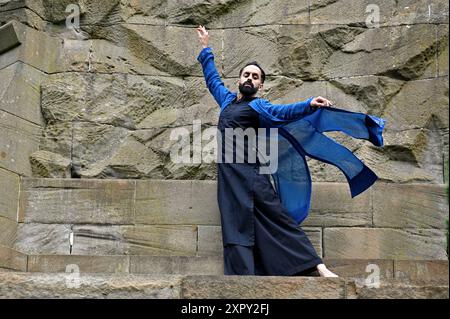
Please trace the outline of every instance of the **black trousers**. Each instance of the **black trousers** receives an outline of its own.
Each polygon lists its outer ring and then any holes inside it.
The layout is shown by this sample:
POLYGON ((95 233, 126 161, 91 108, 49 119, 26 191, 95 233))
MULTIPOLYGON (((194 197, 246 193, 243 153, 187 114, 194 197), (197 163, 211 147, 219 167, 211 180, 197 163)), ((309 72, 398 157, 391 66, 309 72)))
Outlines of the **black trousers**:
POLYGON ((304 232, 291 217, 287 215, 267 175, 261 174, 255 179, 255 189, 259 191, 254 193, 254 246, 247 246, 228 244, 224 245, 224 275, 279 275, 290 276, 307 274, 314 270, 317 265, 323 263, 322 259, 318 256, 312 244, 304 232))

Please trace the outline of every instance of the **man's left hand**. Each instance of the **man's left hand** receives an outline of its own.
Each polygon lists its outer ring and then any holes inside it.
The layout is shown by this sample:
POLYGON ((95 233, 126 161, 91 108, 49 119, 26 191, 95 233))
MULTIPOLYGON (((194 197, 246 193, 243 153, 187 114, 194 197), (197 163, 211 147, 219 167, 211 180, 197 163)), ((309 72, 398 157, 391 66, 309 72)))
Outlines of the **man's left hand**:
POLYGON ((324 98, 320 96, 318 96, 312 100, 310 104, 314 107, 331 106, 333 105, 333 103, 327 99, 324 98))

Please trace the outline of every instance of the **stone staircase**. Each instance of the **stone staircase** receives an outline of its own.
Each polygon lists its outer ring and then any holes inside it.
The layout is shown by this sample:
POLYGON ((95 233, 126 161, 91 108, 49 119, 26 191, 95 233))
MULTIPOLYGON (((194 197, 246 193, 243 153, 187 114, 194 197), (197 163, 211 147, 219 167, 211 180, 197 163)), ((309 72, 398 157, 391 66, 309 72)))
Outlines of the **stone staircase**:
POLYGON ((448 262, 445 249, 445 228, 440 226, 448 212, 443 186, 377 184, 362 195, 351 199, 344 183, 314 183, 311 215, 302 227, 308 234, 317 250, 331 270, 341 275, 336 279, 307 277, 247 277, 223 276, 222 247, 215 181, 52 179, 22 178, 20 184, 17 233, 14 245, 10 248, 0 246, 0 296, 8 298, 38 297, 49 298, 231 298, 448 298, 448 262), (386 228, 385 209, 392 213, 387 219, 399 223, 386 228))

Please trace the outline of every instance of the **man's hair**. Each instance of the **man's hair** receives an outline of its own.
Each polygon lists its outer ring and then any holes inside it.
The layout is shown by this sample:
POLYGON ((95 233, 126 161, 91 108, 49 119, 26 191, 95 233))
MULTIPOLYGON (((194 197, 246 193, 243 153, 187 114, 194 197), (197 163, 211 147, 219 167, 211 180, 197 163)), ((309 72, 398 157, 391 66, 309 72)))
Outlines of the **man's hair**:
POLYGON ((264 83, 265 79, 265 73, 261 66, 255 61, 253 61, 248 63, 240 70, 239 75, 240 78, 242 74, 242 73, 246 66, 253 65, 259 68, 261 72, 261 83, 264 83))

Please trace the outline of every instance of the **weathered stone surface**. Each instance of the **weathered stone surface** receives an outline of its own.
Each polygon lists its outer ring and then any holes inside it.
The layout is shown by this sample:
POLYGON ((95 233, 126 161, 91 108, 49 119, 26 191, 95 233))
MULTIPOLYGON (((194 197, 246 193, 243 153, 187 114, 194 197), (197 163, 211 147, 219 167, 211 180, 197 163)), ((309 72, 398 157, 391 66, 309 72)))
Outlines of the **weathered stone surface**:
POLYGON ((380 288, 376 288, 364 286, 358 286, 353 283, 348 283, 347 288, 347 298, 350 299, 449 299, 449 288, 448 284, 438 284, 434 283, 430 284, 411 284, 407 282, 400 281, 396 282, 397 281, 386 282, 380 281, 380 288))
POLYGON ((327 94, 338 108, 342 108, 349 111, 366 113, 377 116, 381 116, 385 109, 386 105, 402 88, 406 81, 404 81, 387 76, 375 76, 369 75, 360 77, 338 78, 328 81, 326 90, 327 94))
POLYGON ((353 41, 345 44, 340 50, 333 52, 324 67, 324 75, 328 78, 357 76, 362 75, 385 75, 404 80, 431 77, 436 76, 436 70, 432 65, 436 60, 436 54, 438 47, 439 39, 436 38, 437 26, 429 24, 416 24, 418 25, 391 27, 393 28, 372 28, 356 36, 353 41))
POLYGON ((16 241, 14 243, 14 249, 18 250, 29 255, 32 254, 36 255, 43 254, 53 254, 66 255, 70 254, 70 243, 69 238, 71 231, 71 225, 55 224, 36 224, 28 223, 24 224, 22 223, 18 225, 16 241))
POLYGON ((195 255, 196 249, 196 239, 197 233, 196 226, 177 226, 165 225, 143 226, 79 226, 75 225, 73 228, 74 234, 74 243, 72 253, 80 255, 156 255, 171 256, 169 255, 187 256, 191 256, 195 255))
POLYGON ((374 186, 373 191, 373 219, 375 227, 414 228, 434 228, 445 229, 445 222, 448 218, 448 205, 447 192, 444 185, 434 185, 412 184, 407 185, 383 183, 379 183, 374 186))
POLYGON ((447 259, 446 251, 445 234, 445 230, 422 229, 412 228, 404 229, 382 228, 353 228, 324 228, 324 256, 328 258, 340 258, 407 259, 447 259))
POLYGON ((129 273, 129 256, 88 256, 66 255, 32 255, 28 257, 28 272, 52 273, 61 272, 70 272, 70 269, 76 269, 80 274, 91 273, 129 273))
POLYGON ((132 132, 125 128, 102 124, 98 124, 83 122, 75 122, 74 127, 73 158, 73 167, 75 175, 88 178, 103 178, 107 176, 118 178, 138 178, 143 177, 162 178, 161 167, 162 163, 156 153, 137 139, 132 132))
POLYGON ((198 238, 197 251, 197 255, 202 256, 223 256, 223 247, 221 227, 219 226, 212 226, 198 225, 198 238))
POLYGON ((384 134, 385 142, 383 149, 367 148, 360 148, 354 153, 359 157, 363 155, 366 159, 365 163, 370 167, 374 167, 374 170, 380 178, 386 181, 402 183, 409 183, 426 182, 436 184, 443 184, 443 167, 438 163, 444 163, 445 153, 448 138, 444 135, 448 135, 448 129, 437 130, 417 129, 409 129, 402 131, 388 131, 384 134), (444 149, 438 149, 441 142, 444 149))
POLYGON ((8 247, 1 245, 0 246, 0 268, 19 271, 27 271, 27 257, 26 255, 8 247))
POLYGON ((136 188, 136 222, 140 224, 187 224, 220 225, 220 217, 217 205, 216 190, 216 182, 200 181, 163 181, 154 180, 150 181, 137 181, 136 188))
POLYGON ((322 232, 322 228, 316 227, 301 227, 311 242, 316 251, 318 255, 318 256, 323 257, 323 253, 322 232))
MULTIPOLYGON (((201 68, 195 57, 200 53, 201 49, 195 41, 185 41, 185 39, 191 38, 194 30, 191 28, 181 28, 174 26, 157 26, 133 24, 115 24, 106 26, 87 26, 84 28, 90 35, 96 39, 104 39, 118 46, 128 48, 131 54, 148 65, 145 69, 149 69, 150 66, 161 72, 172 75, 193 75, 202 76, 201 68)), ((218 31, 210 30, 211 37, 210 46, 216 49, 218 56, 220 56, 221 48, 221 30, 218 31)), ((132 70, 139 70, 138 67, 142 62, 138 62, 136 66, 131 66, 132 70)), ((116 59, 112 55, 111 60, 116 59)), ((109 63, 106 59, 102 61, 109 63)))
POLYGON ((47 178, 71 178, 71 160, 60 155, 60 154, 49 152, 44 150, 40 150, 30 155, 30 162, 32 169, 32 176, 39 176, 47 178))
MULTIPOLYGON (((284 25, 280 27, 277 43, 278 51, 276 51, 278 56, 278 61, 283 75, 304 80, 321 80, 334 77, 329 72, 327 64, 333 56, 342 52, 344 46, 353 43, 357 38, 362 36, 364 29, 352 26, 332 25, 314 25, 294 26, 284 25)), ((343 73, 337 76, 342 77, 343 73)))
POLYGON ((223 275, 223 257, 197 257, 175 256, 167 256, 163 257, 155 256, 130 256, 130 273, 162 274, 196 275, 223 275))
POLYGON ((84 298, 91 299, 95 298, 108 299, 157 299, 180 298, 182 277, 174 275, 169 276, 153 275, 137 275, 125 274, 121 275, 113 274, 50 274, 28 273, 0 273, 0 296, 7 299, 38 298, 48 299, 75 298, 73 299, 84 298))
POLYGON ((449 127, 448 108, 443 106, 448 105, 448 77, 442 78, 427 79, 407 82, 402 88, 400 92, 393 97, 386 106, 383 116, 386 120, 388 129, 396 131, 415 128, 432 129, 440 129, 449 127))
POLYGON ((18 226, 16 221, 11 219, 0 216, 0 245, 2 245, 8 247, 13 247, 16 240, 18 226))
POLYGON ((449 266, 448 261, 440 261, 436 260, 432 261, 420 261, 398 260, 394 260, 394 273, 395 277, 403 281, 407 281, 416 283, 421 282, 434 283, 432 282, 440 283, 444 283, 449 281, 449 266))
POLYGON ((41 126, 43 125, 43 120, 40 107, 40 92, 39 87, 45 76, 43 73, 21 62, 18 62, 4 69, 0 70, 0 77, 2 80, 0 83, 0 109, 26 120, 41 126))
POLYGON ((385 259, 374 259, 370 260, 364 259, 336 259, 324 258, 324 262, 329 269, 341 277, 350 278, 356 281, 357 284, 362 285, 366 284, 366 280, 371 283, 371 276, 379 276, 379 280, 389 280, 394 278, 394 261, 385 259))
POLYGON ((448 4, 444 1, 439 0, 432 3, 423 0, 417 1, 406 0, 398 1, 388 0, 374 3, 369 0, 342 0, 338 1, 314 0, 309 4, 311 24, 320 24, 324 23, 339 24, 355 24, 371 28, 376 27, 377 22, 381 26, 392 26, 404 24, 435 23, 448 23, 448 4))
POLYGON ((302 226, 370 226, 372 223, 372 214, 371 209, 372 205, 371 194, 371 189, 363 193, 355 198, 351 198, 348 185, 343 183, 313 183, 310 214, 306 220, 302 224, 302 226))
POLYGON ((9 171, 0 168, 0 183, 4 185, 1 197, 0 195, 0 217, 5 217, 13 221, 17 220, 17 216, 18 200, 20 184, 20 179, 18 175, 9 171))
POLYGON ((211 299, 233 298, 256 299, 262 299, 266 298, 271 299, 288 299, 292 298, 299 299, 326 299, 330 298, 337 299, 344 298, 345 283, 342 279, 332 278, 290 277, 236 276, 187 276, 182 283, 182 298, 195 299, 211 299))
POLYGON ((376 298, 448 298, 448 284, 424 284, 420 285, 393 281, 386 282, 378 289, 364 287, 360 288, 356 286, 354 282, 335 278, 291 277, 269 277, 247 276, 238 278, 237 276, 201 276, 125 274, 77 274, 73 273, 59 274, 0 272, 0 297, 5 298, 104 298, 119 299, 134 298, 156 298, 161 299, 176 298, 197 299, 204 298, 251 299, 276 299, 280 298, 311 299, 376 298))
POLYGON ((449 31, 448 24, 444 25, 440 25, 438 29, 438 33, 439 45, 440 48, 443 48, 439 54, 438 57, 438 76, 448 76, 449 74, 449 65, 448 67, 449 61, 449 38, 448 40, 449 31))
POLYGON ((41 128, 38 126, 6 112, 0 110, 0 130, 2 133, 0 136, 0 167, 25 176, 31 176, 31 166, 28 157, 29 155, 38 150, 41 128))
POLYGON ((391 24, 407 24, 430 23, 448 23, 449 10, 449 6, 448 2, 440 0, 431 3, 425 0, 403 0, 399 1, 396 1, 396 7, 391 20, 391 24))
POLYGON ((37 30, 44 30, 48 24, 45 20, 44 20, 37 14, 32 10, 23 7, 23 8, 14 9, 7 11, 3 11, 0 8, 0 23, 6 23, 12 20, 16 20, 37 30))
POLYGON ((0 27, 0 37, 2 41, 0 45, 0 54, 9 50, 19 45, 20 45, 20 41, 19 41, 13 25, 14 24, 10 23, 0 27))
POLYGON ((243 28, 228 30, 224 30, 223 43, 223 72, 225 77, 238 77, 240 70, 246 62, 255 60, 262 65, 267 75, 273 75, 280 74, 280 69, 277 60, 278 53, 280 49, 276 42, 276 38, 279 34, 279 26, 263 26, 256 28, 243 28))
POLYGON ((78 74, 72 73, 70 74, 58 74, 50 76, 42 87, 42 104, 43 114, 47 123, 57 123, 76 120, 119 126, 131 129, 147 127, 138 125, 157 109, 178 108, 182 106, 182 99, 184 92, 184 82, 176 78, 159 78, 152 76, 137 76, 121 74, 102 74, 84 73, 78 74))
POLYGON ((61 224, 135 224, 134 211, 135 181, 119 180, 108 181, 104 180, 37 179, 28 179, 23 182, 19 215, 19 220, 26 223, 61 224))
MULTIPOLYGON (((40 145, 40 150, 47 151, 58 154, 66 158, 72 158, 72 149, 73 127, 73 122, 58 122, 60 123, 50 124, 48 123, 43 130, 42 133, 40 145)), ((33 177, 39 177, 38 175, 33 177)))
POLYGON ((89 44, 87 41, 67 39, 63 41, 59 38, 50 36, 43 32, 35 30, 16 21, 13 22, 18 38, 23 44, 3 54, 0 63, 0 69, 12 64, 17 61, 21 61, 41 71, 48 73, 68 71, 81 71, 88 70, 89 50, 89 44))

